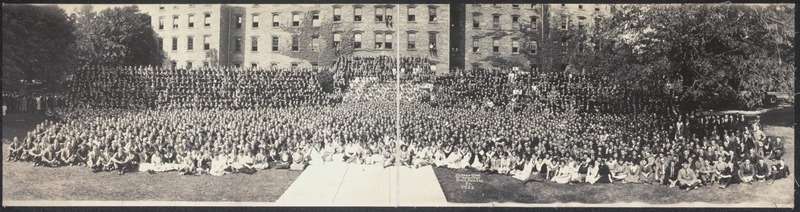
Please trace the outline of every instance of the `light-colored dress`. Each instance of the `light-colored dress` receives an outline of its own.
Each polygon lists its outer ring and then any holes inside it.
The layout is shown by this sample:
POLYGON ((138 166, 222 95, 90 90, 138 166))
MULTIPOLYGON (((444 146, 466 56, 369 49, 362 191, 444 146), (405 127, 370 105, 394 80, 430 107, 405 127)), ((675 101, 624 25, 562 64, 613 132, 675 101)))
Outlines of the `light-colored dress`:
POLYGON ((515 173, 513 177, 519 180, 524 181, 528 181, 532 173, 533 167, 536 165, 532 162, 534 161, 529 161, 525 163, 523 170, 516 173, 515 173))
POLYGON ((599 169, 599 167, 595 166, 591 166, 593 167, 589 167, 588 172, 587 170, 586 182, 593 184, 597 182, 600 178, 599 173, 598 175, 599 169))

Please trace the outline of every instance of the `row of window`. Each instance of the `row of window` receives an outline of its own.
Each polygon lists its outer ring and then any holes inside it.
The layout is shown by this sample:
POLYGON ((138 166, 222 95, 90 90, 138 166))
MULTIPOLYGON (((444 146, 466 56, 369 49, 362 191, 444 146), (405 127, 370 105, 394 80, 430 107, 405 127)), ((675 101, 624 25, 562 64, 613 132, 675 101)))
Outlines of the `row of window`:
MULTIPOLYGON (((202 45, 203 50, 209 50, 211 47, 211 36, 209 35, 205 35, 202 39, 203 44, 202 45)), ((194 50, 194 36, 187 36, 186 45, 186 50, 194 50)), ((169 48, 173 51, 177 51, 178 49, 178 37, 172 37, 171 40, 171 48, 169 48)), ((163 38, 159 38, 159 46, 163 46, 163 38)))
MULTIPOLYGON (((374 34, 374 49, 394 49, 394 32, 375 31, 374 34)), ((407 50, 413 50, 417 49, 417 32, 411 31, 406 33, 407 37, 407 50)), ((357 32, 353 34, 352 48, 357 49, 361 49, 368 48, 363 45, 363 32, 357 32)), ((316 34, 311 36, 311 51, 320 51, 320 42, 319 35, 316 34)), ((280 38, 277 36, 271 36, 271 51, 276 52, 280 51, 280 38)), ((434 50, 437 45, 437 37, 438 33, 434 32, 429 32, 429 47, 434 50)), ((290 51, 299 51, 299 36, 295 35, 291 37, 290 51)), ((253 36, 250 40, 250 51, 259 51, 259 36, 253 36)), ((233 51, 238 52, 242 52, 242 37, 234 37, 234 47, 233 51)), ((186 43, 186 50, 194 50, 194 36, 187 36, 186 43)), ((335 32, 333 35, 333 44, 335 47, 340 45, 342 41, 341 33, 335 32)), ((203 38, 203 50, 209 50, 210 46, 211 36, 206 34, 203 38)), ((178 37, 171 37, 171 51, 178 51, 178 37)), ((163 47, 163 41, 159 38, 159 45, 163 47)))
MULTIPOLYGON (((517 39, 511 39, 511 54, 520 54, 520 41, 517 39)), ((476 54, 481 52, 480 42, 481 38, 475 37, 472 41, 472 53, 476 53, 476 54)), ((492 53, 500 53, 500 44, 501 42, 499 38, 494 38, 492 41, 492 53)), ((528 44, 528 49, 531 54, 537 54, 538 44, 536 41, 529 41, 528 44)))
MULTIPOLYGON (((193 61, 186 61, 184 68, 189 69, 190 69, 194 66, 193 61)), ((296 69, 300 66, 298 62, 291 62, 290 65, 291 69, 296 69)), ((270 64, 270 68, 275 69, 279 68, 278 63, 274 62, 270 64)), ((250 63, 250 68, 257 69, 259 64, 255 63, 250 63)), ((171 60, 173 61, 170 61, 171 65, 173 68, 177 67, 177 61, 171 60)), ((318 68, 318 64, 316 63, 311 63, 311 68, 314 69, 318 68)), ((233 63, 233 66, 237 68, 241 68, 241 63, 233 63)), ((208 67, 210 66, 209 62, 205 61, 203 63, 203 67, 208 67)))
MULTIPOLYGON (((376 7, 374 12, 375 22, 391 22, 393 19, 392 13, 390 7, 376 7)), ((303 12, 291 12, 291 26, 298 27, 302 22, 303 16, 303 12)), ((407 22, 416 22, 417 18, 416 7, 407 7, 407 22)), ((362 7, 353 7, 353 21, 358 22, 363 21, 362 7)), ((342 7, 333 7, 333 16, 332 18, 334 22, 342 22, 342 7)), ((428 21, 433 23, 437 21, 437 7, 428 7, 428 21)), ((256 13, 251 14, 251 27, 256 28, 260 27, 260 14, 256 13)), ((320 26, 320 18, 319 11, 312 11, 311 13, 312 26, 320 26)), ((272 27, 281 27, 280 13, 272 13, 272 27)), ((244 23, 244 17, 239 14, 234 15, 235 28, 241 28, 244 23)), ((187 14, 187 27, 192 29, 195 25, 194 14, 187 14)), ((179 28, 179 15, 174 15, 172 18, 172 28, 179 28)), ((209 26, 211 25, 210 21, 211 13, 204 13, 204 26, 209 26)), ((158 29, 165 29, 164 16, 159 16, 158 21, 158 29)))
MULTIPOLYGON (((515 38, 511 40, 511 54, 519 54, 521 50, 520 47, 520 41, 515 38)), ((479 54, 481 51, 480 38, 476 37, 472 41, 472 53, 479 54)), ((530 54, 537 54, 538 46, 538 41, 528 41, 527 46, 530 54)), ((492 41, 492 53, 500 53, 500 46, 501 40, 495 37, 492 41)), ((561 53, 566 54, 569 48, 569 43, 565 41, 560 42, 561 48, 561 53)), ((585 49, 586 45, 582 43, 577 45, 577 51, 583 53, 585 49)), ((596 52, 599 48, 599 46, 594 46, 596 52)))
MULTIPOLYGON (((195 14, 188 14, 186 20, 186 26, 189 28, 194 28, 195 26, 195 14)), ((206 28, 207 27, 211 26, 211 14, 209 13, 204 13, 203 18, 203 24, 206 28)), ((179 28, 180 22, 179 20, 180 16, 178 15, 173 15, 171 25, 173 29, 175 29, 179 28)), ((165 27, 165 20, 164 16, 159 16, 158 19, 158 29, 162 31, 165 27)))
MULTIPOLYGON (((472 27, 477 29, 481 27, 481 21, 482 13, 473 13, 472 23, 472 27)), ((502 16, 499 14, 492 14, 492 28, 497 29, 501 28, 500 20, 502 16)), ((520 15, 512 15, 512 27, 517 30, 521 26, 520 21, 520 15)), ((537 16, 529 16, 529 23, 531 29, 536 29, 539 24, 537 16)))
MULTIPOLYGON (((481 28, 481 21, 482 13, 473 13, 472 22, 472 27, 477 29, 481 28)), ((492 14, 492 28, 497 29, 501 29, 501 14, 492 14)), ((521 17, 518 15, 511 15, 512 27, 515 29, 519 29, 521 25, 521 17)), ((530 16, 528 20, 529 20, 529 27, 532 29, 536 29, 540 24, 537 16, 530 16)), ((561 29, 567 29, 567 28, 571 21, 570 17, 564 14, 561 18, 561 29)), ((582 16, 578 16, 578 27, 581 28, 585 27, 586 17, 582 16)), ((599 16, 594 18, 595 24, 602 20, 599 16)))
MULTIPOLYGON (((511 4, 512 8, 515 9, 519 9, 522 7, 518 4, 511 4)), ((535 9, 538 5, 536 4, 529 4, 529 9, 535 9)), ((580 4, 577 5, 577 6, 579 10, 584 10, 584 5, 580 4)), ((598 12, 600 11, 600 7, 596 7, 595 6, 594 11, 598 12)), ((473 4, 474 7, 480 7, 483 5, 479 4, 473 4)), ((502 5, 496 4, 492 4, 493 7, 499 7, 502 5)), ((561 6, 562 8, 566 7, 566 4, 561 4, 561 6)))

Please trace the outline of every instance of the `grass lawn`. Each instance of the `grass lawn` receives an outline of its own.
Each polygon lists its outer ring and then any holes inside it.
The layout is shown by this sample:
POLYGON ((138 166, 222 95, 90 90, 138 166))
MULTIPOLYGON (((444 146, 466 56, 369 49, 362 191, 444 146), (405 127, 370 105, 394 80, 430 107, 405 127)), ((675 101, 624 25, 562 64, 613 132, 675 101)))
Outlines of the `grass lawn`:
POLYGON ((787 152, 784 157, 792 175, 788 178, 772 182, 756 183, 749 185, 736 184, 722 190, 716 187, 704 187, 696 190, 688 191, 654 185, 616 184, 590 185, 586 184, 572 185, 533 182, 526 184, 509 176, 505 176, 493 174, 479 174, 482 182, 472 183, 472 188, 466 188, 464 182, 458 182, 457 175, 476 174, 463 170, 455 170, 443 168, 434 168, 448 202, 469 203, 510 202, 531 203, 566 203, 570 202, 585 203, 653 203, 657 204, 670 203, 706 202, 711 203, 740 203, 755 202, 773 204, 793 204, 794 198, 794 140, 793 121, 794 113, 793 108, 789 107, 768 112, 762 116, 762 123, 766 125, 765 130, 768 136, 777 136, 785 140, 787 152))
MULTIPOLYGON (((273 202, 278 199, 294 180, 299 176, 301 172, 285 170, 268 170, 260 171, 252 175, 241 174, 229 175, 218 177, 206 175, 200 176, 181 176, 174 172, 153 174, 143 173, 129 173, 121 176, 110 172, 93 173, 87 167, 65 167, 53 168, 33 167, 33 163, 25 162, 9 162, 3 157, 3 184, 2 193, 5 200, 94 200, 117 201, 236 201, 259 202, 273 202)), ((22 139, 29 130, 36 124, 44 120, 44 116, 32 115, 11 114, 3 119, 3 139, 12 139, 15 135, 22 139)), ((2 147, 4 155, 8 153, 8 146, 5 141, 2 147)))

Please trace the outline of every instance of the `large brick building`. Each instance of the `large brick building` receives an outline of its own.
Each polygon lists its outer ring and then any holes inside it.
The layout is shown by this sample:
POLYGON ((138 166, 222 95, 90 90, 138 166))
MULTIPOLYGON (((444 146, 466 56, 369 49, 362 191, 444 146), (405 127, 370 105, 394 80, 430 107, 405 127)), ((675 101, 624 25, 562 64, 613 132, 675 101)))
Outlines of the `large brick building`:
POLYGON ((152 18, 152 25, 159 36, 167 59, 165 63, 180 67, 207 65, 223 65, 253 67, 308 67, 331 64, 339 56, 348 55, 369 56, 380 55, 425 57, 433 61, 439 72, 449 70, 449 46, 450 23, 449 4, 295 4, 205 5, 178 4, 173 5, 160 5, 148 11, 152 18))
POLYGON ((469 69, 484 67, 508 66, 522 70, 530 70, 537 71, 549 67, 556 69, 563 69, 568 63, 568 55, 580 50, 575 44, 571 45, 565 39, 568 31, 589 30, 596 23, 609 16, 613 7, 609 5, 587 4, 466 4, 464 8, 464 38, 463 49, 464 60, 462 64, 469 69))
POLYGON ((425 57, 434 62, 438 73, 442 73, 453 67, 471 68, 506 66, 523 70, 563 70, 583 48, 583 44, 567 42, 568 32, 591 29, 597 22, 609 17, 614 5, 588 4, 262 4, 235 5, 229 4, 174 4, 170 5, 159 5, 146 9, 152 18, 152 25, 159 36, 167 59, 165 63, 180 67, 208 65, 219 65, 253 67, 310 67, 331 64, 337 57, 346 55, 369 56, 381 55, 425 57))

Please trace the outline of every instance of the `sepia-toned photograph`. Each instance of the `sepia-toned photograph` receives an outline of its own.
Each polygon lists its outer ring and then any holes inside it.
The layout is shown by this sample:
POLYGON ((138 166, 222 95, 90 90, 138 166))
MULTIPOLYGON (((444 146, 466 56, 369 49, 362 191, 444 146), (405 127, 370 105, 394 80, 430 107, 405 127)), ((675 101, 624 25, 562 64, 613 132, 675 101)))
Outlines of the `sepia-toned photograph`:
POLYGON ((590 4, 586 3, 552 4, 396 3, 319 3, 287 4, 2 4, 2 206, 276 206, 503 207, 746 207, 793 208, 795 189, 795 16, 795 4, 590 4))

